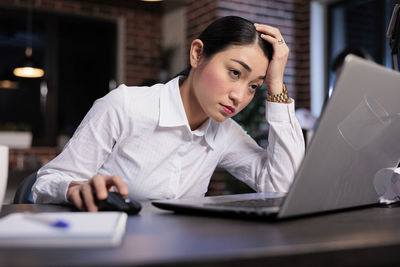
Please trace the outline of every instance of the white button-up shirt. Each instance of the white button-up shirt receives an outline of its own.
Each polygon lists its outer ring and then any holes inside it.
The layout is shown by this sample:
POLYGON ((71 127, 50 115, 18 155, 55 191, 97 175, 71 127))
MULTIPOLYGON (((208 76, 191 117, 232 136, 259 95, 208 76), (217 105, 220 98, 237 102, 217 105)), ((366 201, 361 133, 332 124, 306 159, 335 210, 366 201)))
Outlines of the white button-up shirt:
POLYGON ((220 123, 209 119, 197 130, 191 131, 185 112, 179 89, 179 77, 165 84, 158 84, 151 87, 129 87, 122 85, 96 101, 60 155, 39 170, 37 180, 33 187, 33 198, 36 203, 67 203, 66 192, 71 181, 86 181, 98 173, 106 175, 120 175, 129 188, 129 195, 133 198, 141 200, 148 199, 164 199, 205 196, 210 179, 217 165, 226 169, 233 175, 257 191, 287 192, 304 153, 304 142, 302 132, 294 113, 294 101, 290 104, 283 104, 267 102, 266 111, 266 118, 269 125, 269 144, 266 150, 262 148, 249 136, 242 129, 234 120, 228 119, 220 123))

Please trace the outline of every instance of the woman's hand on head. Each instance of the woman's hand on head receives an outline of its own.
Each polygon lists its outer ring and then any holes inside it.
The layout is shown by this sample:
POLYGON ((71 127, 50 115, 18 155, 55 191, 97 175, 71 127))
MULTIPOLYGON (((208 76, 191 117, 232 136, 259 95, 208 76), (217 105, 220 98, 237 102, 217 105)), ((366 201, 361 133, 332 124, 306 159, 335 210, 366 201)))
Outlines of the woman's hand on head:
POLYGON ((279 94, 282 92, 283 84, 283 76, 286 65, 288 58, 289 53, 289 49, 284 40, 280 32, 277 28, 267 25, 261 24, 254 24, 257 31, 261 33, 261 38, 265 40, 271 44, 273 48, 273 53, 272 58, 267 69, 267 72, 265 82, 269 91, 271 95, 279 94))
POLYGON ((71 182, 68 188, 67 193, 67 200, 74 204, 77 209, 83 211, 89 211, 94 212, 98 211, 98 207, 96 205, 96 198, 99 200, 103 200, 107 198, 108 192, 112 190, 113 186, 117 188, 119 193, 125 197, 128 193, 128 187, 120 176, 110 176, 98 174, 86 182, 71 182))

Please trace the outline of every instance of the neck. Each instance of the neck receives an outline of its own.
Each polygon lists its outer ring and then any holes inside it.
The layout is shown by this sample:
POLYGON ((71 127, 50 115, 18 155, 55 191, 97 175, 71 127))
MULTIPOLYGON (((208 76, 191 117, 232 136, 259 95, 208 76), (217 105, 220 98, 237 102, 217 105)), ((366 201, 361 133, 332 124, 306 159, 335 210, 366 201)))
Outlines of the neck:
POLYGON ((193 75, 192 70, 189 75, 180 86, 180 93, 184 107, 185 111, 190 127, 192 131, 197 129, 206 121, 208 117, 204 112, 199 103, 193 89, 193 75))

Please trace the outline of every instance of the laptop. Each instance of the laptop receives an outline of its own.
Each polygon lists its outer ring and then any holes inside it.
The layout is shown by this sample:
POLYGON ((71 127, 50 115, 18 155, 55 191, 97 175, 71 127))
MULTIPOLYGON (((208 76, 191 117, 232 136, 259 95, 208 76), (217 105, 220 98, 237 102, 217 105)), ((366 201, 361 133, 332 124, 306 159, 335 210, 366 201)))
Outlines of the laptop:
POLYGON ((327 105, 292 184, 287 194, 277 193, 260 193, 229 195, 191 199, 166 200, 152 201, 153 205, 160 208, 175 211, 213 214, 213 213, 230 215, 235 214, 260 217, 287 218, 377 204, 382 193, 382 183, 388 177, 381 177, 384 169, 398 166, 400 155, 400 74, 369 61, 350 55, 345 60, 341 75, 338 79, 331 99, 327 105))

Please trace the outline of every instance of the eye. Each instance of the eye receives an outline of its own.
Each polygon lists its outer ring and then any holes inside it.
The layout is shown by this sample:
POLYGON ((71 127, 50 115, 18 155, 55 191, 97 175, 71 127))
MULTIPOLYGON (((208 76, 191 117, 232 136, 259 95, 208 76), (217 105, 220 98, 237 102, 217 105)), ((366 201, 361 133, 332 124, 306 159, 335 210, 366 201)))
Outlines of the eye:
POLYGON ((261 86, 254 84, 250 86, 252 90, 256 90, 261 86))
POLYGON ((240 76, 240 72, 236 70, 230 70, 231 75, 232 75, 237 78, 241 77, 240 76))

